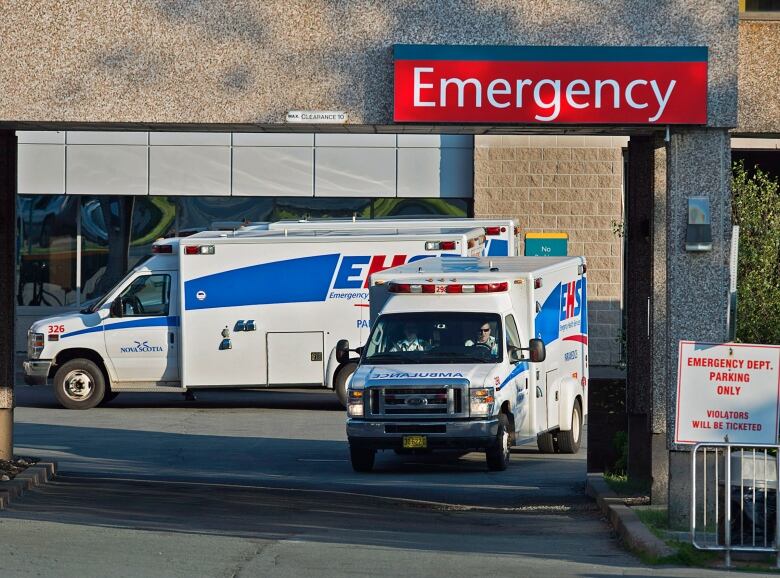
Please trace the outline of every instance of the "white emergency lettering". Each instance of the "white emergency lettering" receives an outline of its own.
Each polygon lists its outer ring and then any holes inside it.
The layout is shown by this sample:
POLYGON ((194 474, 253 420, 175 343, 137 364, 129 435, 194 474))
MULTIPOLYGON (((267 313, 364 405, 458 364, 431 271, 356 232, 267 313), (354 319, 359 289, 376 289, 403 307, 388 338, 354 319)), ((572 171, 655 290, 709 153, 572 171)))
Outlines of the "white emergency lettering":
POLYGON ((528 88, 525 94, 531 96, 534 105, 548 113, 535 115, 535 119, 544 122, 554 121, 559 117, 563 98, 571 108, 584 109, 591 106, 600 109, 610 106, 615 109, 620 109, 623 102, 631 109, 649 109, 648 122, 655 122, 662 116, 669 102, 677 82, 673 79, 663 88, 658 81, 641 78, 634 79, 622 87, 620 82, 614 79, 600 79, 593 81, 578 78, 564 84, 560 79, 543 79, 539 80, 495 78, 485 85, 477 78, 444 77, 440 79, 438 87, 432 82, 425 82, 430 75, 435 76, 435 68, 431 66, 413 68, 413 107, 447 107, 454 99, 458 108, 482 108, 485 101, 487 108, 505 109, 511 106, 519 109, 524 107, 524 89, 528 88), (652 98, 648 99, 645 91, 645 100, 640 99, 636 89, 648 86, 652 89, 652 98))

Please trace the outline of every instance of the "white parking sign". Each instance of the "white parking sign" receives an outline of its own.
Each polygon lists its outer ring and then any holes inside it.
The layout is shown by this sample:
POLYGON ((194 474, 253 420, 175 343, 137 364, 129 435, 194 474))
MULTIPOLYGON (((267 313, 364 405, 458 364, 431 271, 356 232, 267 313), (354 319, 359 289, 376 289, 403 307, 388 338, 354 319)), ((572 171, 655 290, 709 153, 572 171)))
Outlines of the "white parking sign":
POLYGON ((679 348, 679 369, 678 373, 675 442, 679 444, 693 444, 703 442, 725 442, 751 444, 775 444, 778 436, 778 399, 780 388, 780 346, 740 344, 716 344, 681 341, 679 348))

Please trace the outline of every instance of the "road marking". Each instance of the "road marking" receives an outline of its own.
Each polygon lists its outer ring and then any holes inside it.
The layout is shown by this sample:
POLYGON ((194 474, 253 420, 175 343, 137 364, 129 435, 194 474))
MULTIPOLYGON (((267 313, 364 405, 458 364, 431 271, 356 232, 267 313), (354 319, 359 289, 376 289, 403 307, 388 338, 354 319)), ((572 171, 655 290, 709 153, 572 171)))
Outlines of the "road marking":
POLYGON ((316 459, 298 458, 297 461, 302 462, 346 462, 349 460, 343 459, 316 459))

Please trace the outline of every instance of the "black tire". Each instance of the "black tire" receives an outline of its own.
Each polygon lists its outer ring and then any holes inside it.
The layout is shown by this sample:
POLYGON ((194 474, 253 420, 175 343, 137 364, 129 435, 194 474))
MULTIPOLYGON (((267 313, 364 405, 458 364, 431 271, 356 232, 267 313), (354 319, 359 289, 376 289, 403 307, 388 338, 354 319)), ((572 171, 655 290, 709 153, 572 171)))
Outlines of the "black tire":
POLYGON ((106 393, 105 377, 99 367, 93 362, 87 359, 74 359, 62 365, 57 371, 54 377, 54 391, 59 404, 68 409, 90 409, 98 405, 103 400, 106 393))
POLYGON ((537 445, 540 453, 547 454, 551 454, 556 452, 555 443, 553 434, 549 432, 547 432, 537 435, 537 445))
POLYGON ((569 431, 562 431, 558 432, 558 444, 560 453, 571 454, 576 454, 579 450, 581 444, 582 422, 582 409, 579 401, 575 401, 572 413, 572 429, 569 431))
POLYGON ((511 435, 508 417, 503 413, 499 415, 499 423, 495 444, 486 450, 486 460, 489 471, 503 471, 507 469, 511 456, 511 435))
POLYGON ((334 390, 342 407, 347 408, 347 385, 349 378, 354 372, 356 369, 358 364, 355 362, 348 362, 337 369, 334 379, 334 390))
POLYGON ((375 460, 376 450, 367 448, 358 448, 350 446, 350 457, 353 470, 357 472, 371 472, 373 468, 375 460))

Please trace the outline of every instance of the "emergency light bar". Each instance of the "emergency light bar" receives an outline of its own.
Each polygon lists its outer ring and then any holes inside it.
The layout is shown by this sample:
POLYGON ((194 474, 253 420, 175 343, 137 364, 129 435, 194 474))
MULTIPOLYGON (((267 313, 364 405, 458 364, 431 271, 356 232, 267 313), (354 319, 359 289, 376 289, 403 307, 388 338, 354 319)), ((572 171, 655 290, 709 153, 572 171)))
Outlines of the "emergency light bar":
POLYGON ((491 226, 489 227, 485 227, 485 232, 487 236, 496 236, 507 231, 506 227, 502 226, 491 226))
POLYGON ((173 245, 152 245, 152 254, 173 254, 173 245))
POLYGON ((433 294, 441 294, 448 293, 453 294, 486 293, 504 292, 508 290, 508 282, 490 283, 462 284, 408 284, 391 282, 388 290, 392 293, 433 294))
POLYGON ((434 241, 430 241, 425 243, 425 250, 429 251, 444 250, 455 250, 457 245, 456 241, 444 241, 438 242, 434 241))
POLYGON ((214 245, 203 245, 201 246, 189 245, 184 247, 184 255, 211 255, 215 254, 215 249, 214 245))

